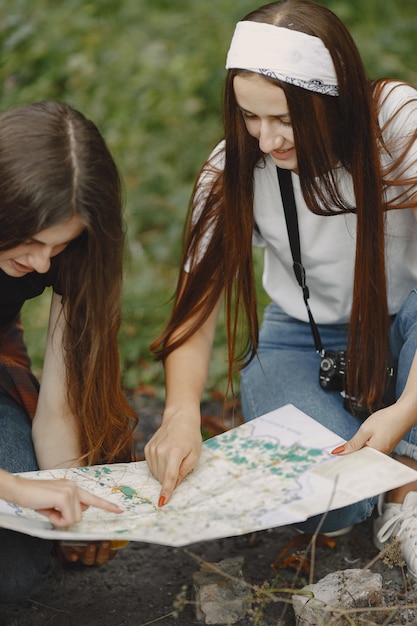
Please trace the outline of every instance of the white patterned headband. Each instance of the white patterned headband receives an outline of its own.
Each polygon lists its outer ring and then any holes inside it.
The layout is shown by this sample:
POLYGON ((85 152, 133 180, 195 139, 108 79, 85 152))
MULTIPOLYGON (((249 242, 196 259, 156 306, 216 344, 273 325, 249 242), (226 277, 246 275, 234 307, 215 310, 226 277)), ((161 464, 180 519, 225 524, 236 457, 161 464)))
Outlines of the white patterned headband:
POLYGON ((243 69, 259 73, 268 77, 275 78, 308 90, 331 96, 337 96, 339 92, 335 69, 329 52, 320 38, 298 31, 269 24, 250 21, 242 21, 237 24, 227 56, 226 69, 243 69))

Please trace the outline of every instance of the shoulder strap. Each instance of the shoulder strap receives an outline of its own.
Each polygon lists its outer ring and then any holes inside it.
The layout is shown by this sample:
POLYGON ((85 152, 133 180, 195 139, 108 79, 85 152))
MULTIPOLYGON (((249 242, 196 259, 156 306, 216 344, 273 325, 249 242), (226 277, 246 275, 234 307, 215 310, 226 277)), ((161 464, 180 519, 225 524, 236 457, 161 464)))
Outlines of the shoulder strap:
POLYGON ((289 240, 293 261, 293 268, 297 281, 301 288, 308 315, 316 350, 320 354, 324 354, 324 351, 319 331, 312 315, 308 301, 309 297, 309 290, 306 281, 306 275, 304 266, 302 266, 299 233, 298 220, 291 174, 291 171, 276 167, 286 222, 289 240))

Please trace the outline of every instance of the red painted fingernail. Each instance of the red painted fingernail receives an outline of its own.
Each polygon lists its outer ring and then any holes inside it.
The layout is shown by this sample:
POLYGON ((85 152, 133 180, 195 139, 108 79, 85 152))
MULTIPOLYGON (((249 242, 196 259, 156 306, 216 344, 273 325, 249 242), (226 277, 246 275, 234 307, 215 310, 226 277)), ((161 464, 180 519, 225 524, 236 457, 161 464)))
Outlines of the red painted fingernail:
POLYGON ((331 454, 339 454, 344 452, 345 450, 345 445, 341 445, 332 450, 331 454))
POLYGON ((160 496, 158 503, 158 507, 163 507, 166 501, 166 497, 164 496, 160 496))

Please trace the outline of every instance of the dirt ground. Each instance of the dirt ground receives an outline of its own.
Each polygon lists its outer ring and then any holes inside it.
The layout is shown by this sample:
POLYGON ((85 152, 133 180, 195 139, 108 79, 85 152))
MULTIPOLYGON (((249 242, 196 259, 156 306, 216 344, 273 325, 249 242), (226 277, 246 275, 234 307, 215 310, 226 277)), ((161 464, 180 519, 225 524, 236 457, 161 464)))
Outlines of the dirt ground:
MULTIPOLYGON (((245 577, 253 592, 252 614, 238 622, 238 626, 295 626, 295 620, 290 601, 290 588, 300 588, 309 582, 309 576, 315 582, 333 571, 371 566, 371 571, 382 574, 385 603, 389 606, 414 605, 417 601, 417 592, 409 579, 403 577, 402 569, 398 566, 390 567, 381 560, 372 542, 372 519, 357 526, 348 534, 331 541, 319 536, 314 553, 309 553, 310 574, 304 570, 297 574, 298 554, 306 549, 307 536, 300 536, 290 527, 278 528, 243 536, 197 543, 184 548, 173 548, 146 543, 130 542, 127 547, 119 551, 115 559, 103 567, 81 567, 69 569, 57 564, 55 571, 43 593, 21 605, 0 605, 0 626, 145 626, 156 624, 163 626, 196 626, 200 624, 195 615, 192 579, 193 573, 199 570, 202 561, 214 563, 233 556, 243 556, 245 561, 245 577), (270 593, 267 598, 259 590, 266 583, 270 584, 270 593)), ((144 444, 160 422, 161 406, 151 398, 144 396, 135 399, 135 405, 141 417, 136 439, 136 455, 141 458, 144 444)), ((219 402, 205 405, 203 426, 210 435, 223 428, 218 418, 219 402)), ((386 625, 417 624, 417 611, 413 607, 395 612, 386 625)))

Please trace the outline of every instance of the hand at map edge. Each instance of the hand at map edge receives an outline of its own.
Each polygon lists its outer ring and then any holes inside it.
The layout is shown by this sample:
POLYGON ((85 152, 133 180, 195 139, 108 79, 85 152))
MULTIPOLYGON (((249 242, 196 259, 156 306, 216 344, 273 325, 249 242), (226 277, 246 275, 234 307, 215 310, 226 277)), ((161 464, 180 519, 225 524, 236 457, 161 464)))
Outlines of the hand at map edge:
POLYGON ((75 540, 70 542, 59 542, 58 549, 61 560, 71 563, 80 563, 86 566, 104 565, 115 557, 117 553, 117 549, 113 549, 111 541, 90 542, 86 545, 81 542, 78 546, 75 540))
POLYGON ((367 446, 375 449, 385 454, 390 454, 403 437, 410 427, 408 415, 401 411, 399 402, 379 410, 369 416, 362 424, 354 436, 343 444, 333 450, 331 454, 340 455, 346 455, 367 446))

